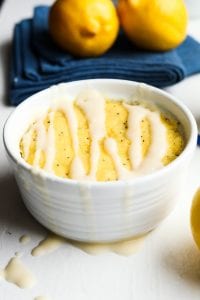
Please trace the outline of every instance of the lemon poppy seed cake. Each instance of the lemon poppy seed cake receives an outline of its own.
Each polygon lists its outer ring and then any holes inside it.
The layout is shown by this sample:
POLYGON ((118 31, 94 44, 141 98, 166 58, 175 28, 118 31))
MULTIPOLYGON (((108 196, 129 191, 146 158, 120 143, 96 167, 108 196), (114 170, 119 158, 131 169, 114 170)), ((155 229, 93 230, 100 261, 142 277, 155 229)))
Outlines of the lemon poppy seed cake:
POLYGON ((47 108, 46 112, 39 116, 31 123, 21 139, 19 147, 22 158, 29 164, 35 168, 39 168, 63 178, 83 180, 106 181, 124 180, 148 174, 162 168, 174 160, 184 150, 184 135, 181 125, 177 119, 173 116, 154 105, 144 102, 142 98, 137 101, 131 101, 107 99, 97 91, 92 89, 86 89, 79 94, 77 98, 72 101, 68 99, 57 99, 47 108))

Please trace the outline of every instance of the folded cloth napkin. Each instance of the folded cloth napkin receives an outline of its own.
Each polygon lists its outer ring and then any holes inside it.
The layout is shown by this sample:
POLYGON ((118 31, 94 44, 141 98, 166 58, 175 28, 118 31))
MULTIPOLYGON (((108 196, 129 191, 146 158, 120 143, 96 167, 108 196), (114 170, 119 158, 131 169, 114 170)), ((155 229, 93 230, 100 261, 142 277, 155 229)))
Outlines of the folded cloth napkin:
POLYGON ((63 51, 56 46, 49 35, 48 30, 48 19, 49 7, 45 6, 40 6, 35 8, 33 18, 24 20, 17 24, 14 29, 13 52, 11 71, 10 103, 15 106, 32 94, 59 82, 65 82, 82 79, 97 78, 116 78, 134 80, 147 83, 159 87, 165 87, 178 82, 187 76, 196 73, 200 71, 200 44, 192 38, 188 36, 182 44, 176 49, 166 52, 150 52, 138 50, 130 43, 121 31, 118 38, 113 47, 105 54, 97 58, 77 58, 63 51))

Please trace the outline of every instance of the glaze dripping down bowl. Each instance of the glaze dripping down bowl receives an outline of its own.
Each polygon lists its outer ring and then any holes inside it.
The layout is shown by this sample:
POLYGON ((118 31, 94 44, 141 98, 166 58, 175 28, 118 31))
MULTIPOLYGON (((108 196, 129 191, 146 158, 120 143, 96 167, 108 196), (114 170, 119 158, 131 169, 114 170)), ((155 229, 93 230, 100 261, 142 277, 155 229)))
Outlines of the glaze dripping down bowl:
POLYGON ((153 229, 170 213, 184 189, 188 166, 196 146, 197 130, 195 121, 190 111, 181 102, 171 95, 161 90, 145 84, 123 80, 103 79, 94 79, 63 83, 40 92, 32 96, 19 105, 7 120, 4 129, 4 145, 23 199, 26 206, 31 213, 39 222, 52 231, 67 238, 88 242, 106 242, 120 240, 144 234, 153 229), (19 146, 20 140, 34 116, 36 117, 39 111, 48 107, 51 101, 64 93, 73 99, 86 87, 93 87, 108 97, 117 101, 123 99, 141 99, 152 102, 174 115, 182 125, 186 143, 185 147, 180 156, 168 165, 151 174, 127 180, 121 180, 108 182, 86 181, 80 181, 58 177, 43 170, 35 170, 31 165, 27 164, 21 156, 19 146))

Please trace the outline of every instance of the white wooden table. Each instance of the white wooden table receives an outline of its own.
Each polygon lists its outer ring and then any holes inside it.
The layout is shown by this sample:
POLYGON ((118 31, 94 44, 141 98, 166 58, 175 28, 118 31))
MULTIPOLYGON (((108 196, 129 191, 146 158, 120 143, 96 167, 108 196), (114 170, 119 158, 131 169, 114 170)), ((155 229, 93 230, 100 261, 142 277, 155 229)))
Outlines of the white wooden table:
MULTIPOLYGON (((188 174, 188 183, 185 187, 184 196, 179 202, 172 214, 164 221, 160 227, 149 235, 140 251, 134 255, 127 257, 119 256, 113 253, 107 253, 96 256, 89 255, 70 245, 65 245, 54 253, 41 257, 35 258, 30 255, 30 250, 46 235, 46 230, 34 220, 24 207, 6 159, 1 138, 0 143, 0 268, 4 267, 17 250, 23 253, 22 260, 33 272, 39 281, 33 289, 23 290, 3 280, 0 281, 0 300, 32 300, 39 295, 47 295, 53 300, 147 300, 172 300, 176 299, 187 300, 200 300, 200 254, 193 241, 190 230, 189 221, 189 213, 192 195, 200 182, 200 149, 197 149, 188 174), (19 243, 19 237, 25 233, 31 236, 31 241, 28 245, 24 246, 19 243)), ((2 129, 4 121, 13 109, 5 104, 9 49, 14 23, 25 17, 31 17, 33 6, 41 4, 41 0, 6 0, 0 15, 0 136, 2 136, 2 129)), ((195 75, 172 87, 166 89, 176 95, 187 104, 200 122, 200 75, 195 75)), ((189 31, 200 40, 200 20, 190 22, 189 31)), ((42 0, 43 4, 50 4, 54 1, 42 0)))

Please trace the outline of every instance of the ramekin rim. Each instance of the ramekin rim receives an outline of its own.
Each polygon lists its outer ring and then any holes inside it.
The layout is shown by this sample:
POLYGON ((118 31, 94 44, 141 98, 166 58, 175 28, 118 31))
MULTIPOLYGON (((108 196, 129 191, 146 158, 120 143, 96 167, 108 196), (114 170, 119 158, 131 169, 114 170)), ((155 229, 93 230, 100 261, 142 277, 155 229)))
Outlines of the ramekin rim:
POLYGON ((10 121, 14 114, 16 114, 18 109, 27 104, 27 102, 32 100, 32 98, 41 93, 43 93, 53 86, 36 93, 29 97, 16 107, 14 111, 10 113, 4 125, 3 130, 3 142, 7 153, 12 160, 18 165, 24 169, 40 176, 47 180, 55 182, 62 183, 70 185, 77 185, 78 183, 83 185, 97 187, 101 187, 118 186, 122 184, 127 183, 142 184, 163 176, 183 160, 194 146, 196 145, 197 137, 198 132, 196 122, 191 112, 185 104, 180 101, 174 96, 165 91, 158 88, 145 83, 127 80, 119 79, 88 79, 84 80, 79 80, 71 82, 66 83, 62 83, 55 85, 57 86, 65 84, 75 84, 93 82, 111 82, 115 83, 121 81, 125 83, 131 85, 135 84, 143 86, 155 91, 159 94, 161 94, 165 96, 177 106, 181 109, 184 114, 189 122, 191 129, 191 133, 189 138, 185 147, 181 153, 175 160, 171 162, 166 166, 149 174, 143 176, 139 176, 135 178, 127 180, 103 181, 104 182, 96 181, 79 181, 81 180, 63 178, 53 174, 47 172, 42 169, 37 168, 37 171, 30 165, 22 159, 18 159, 12 152, 9 148, 6 139, 6 135, 7 125, 10 121))

